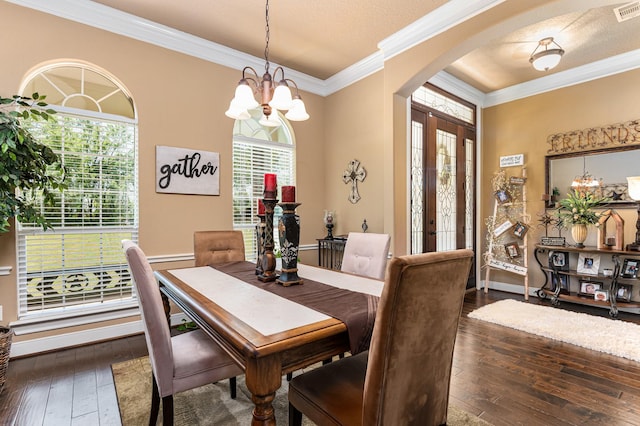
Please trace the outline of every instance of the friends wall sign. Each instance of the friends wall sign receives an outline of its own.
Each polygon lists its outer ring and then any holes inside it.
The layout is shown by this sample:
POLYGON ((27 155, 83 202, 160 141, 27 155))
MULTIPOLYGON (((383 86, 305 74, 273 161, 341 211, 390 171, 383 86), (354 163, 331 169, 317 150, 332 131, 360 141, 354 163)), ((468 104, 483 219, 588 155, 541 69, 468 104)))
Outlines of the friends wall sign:
POLYGON ((206 195, 219 195, 219 153, 190 149, 162 146, 156 146, 156 193, 172 193, 206 195))

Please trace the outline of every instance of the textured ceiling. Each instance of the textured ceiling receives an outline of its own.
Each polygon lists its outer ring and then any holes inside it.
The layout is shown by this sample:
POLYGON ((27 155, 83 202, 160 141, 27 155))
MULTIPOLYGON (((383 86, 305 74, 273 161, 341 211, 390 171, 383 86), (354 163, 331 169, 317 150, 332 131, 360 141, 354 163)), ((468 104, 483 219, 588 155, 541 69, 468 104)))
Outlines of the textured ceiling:
MULTIPOLYGON (((269 5, 270 29, 269 60, 323 80, 376 52, 378 42, 389 36, 445 3, 447 0, 323 0, 319 1, 289 0, 272 0, 269 5)), ((182 31, 264 59, 265 39, 265 0, 194 0, 186 1, 164 0, 97 0, 96 2, 182 31)))
MULTIPOLYGON (((443 5, 447 0, 332 0, 314 1, 292 0, 272 0, 270 4, 270 33, 269 56, 270 61, 324 80, 378 51, 377 44, 413 22, 443 5)), ((459 79, 486 93, 607 58, 619 54, 640 49, 640 17, 618 24, 612 8, 625 3, 563 15, 518 30, 470 53, 451 64, 445 70, 459 79), (553 36, 566 52, 559 66, 548 72, 535 71, 527 60, 541 38, 553 36)), ((98 3, 156 22, 263 59, 265 44, 265 4, 263 0, 194 0, 186 1, 164 0, 93 0, 98 3)))

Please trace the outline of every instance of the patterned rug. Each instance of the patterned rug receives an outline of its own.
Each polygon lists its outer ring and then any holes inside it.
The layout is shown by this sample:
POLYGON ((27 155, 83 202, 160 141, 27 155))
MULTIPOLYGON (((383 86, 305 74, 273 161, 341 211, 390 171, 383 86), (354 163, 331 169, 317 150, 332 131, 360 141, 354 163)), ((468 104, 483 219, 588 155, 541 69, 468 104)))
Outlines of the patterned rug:
MULTIPOLYGON (((230 398, 228 380, 180 393, 174 396, 174 425, 179 426, 210 425, 230 426, 250 424, 253 406, 243 376, 237 378, 238 393, 235 401, 230 398)), ((140 426, 148 424, 151 395, 151 369, 147 356, 111 365, 112 369, 123 426, 140 426)), ((449 408, 447 425, 452 426, 488 426, 488 423, 451 405, 449 408)), ((282 387, 278 390, 273 403, 278 425, 288 425, 288 402, 287 398, 288 382, 283 378, 282 387)), ((313 426, 311 422, 303 416, 303 426, 313 426)), ((158 423, 161 424, 162 412, 161 408, 158 423)))

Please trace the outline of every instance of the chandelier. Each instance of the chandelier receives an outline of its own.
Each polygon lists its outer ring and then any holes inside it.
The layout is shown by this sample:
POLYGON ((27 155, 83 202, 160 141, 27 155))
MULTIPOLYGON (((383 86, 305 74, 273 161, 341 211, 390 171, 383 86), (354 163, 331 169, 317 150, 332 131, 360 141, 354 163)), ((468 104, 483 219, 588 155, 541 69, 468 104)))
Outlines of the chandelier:
POLYGON ((543 71, 547 71, 557 66, 559 63, 565 51, 555 42, 553 37, 547 37, 539 41, 538 45, 531 54, 529 61, 536 70, 543 71), (556 48, 552 45, 558 46, 556 48))
POLYGON ((235 90, 235 94, 225 115, 236 120, 245 120, 251 117, 249 110, 262 107, 263 116, 258 123, 270 127, 277 127, 281 123, 276 119, 278 110, 289 110, 284 116, 290 121, 302 121, 307 120, 309 116, 299 93, 298 86, 293 80, 285 78, 283 68, 278 65, 272 76, 269 71, 270 64, 268 59, 270 34, 269 19, 269 0, 266 0, 266 46, 264 51, 265 61, 265 72, 260 80, 257 72, 250 66, 245 67, 242 72, 242 77, 235 90), (289 83, 295 88, 295 93, 292 97, 289 83), (281 80, 275 80, 279 72, 281 80))
POLYGON ((583 175, 575 177, 571 184, 572 188, 582 194, 589 192, 590 193, 596 193, 600 188, 602 184, 601 179, 596 179, 590 174, 586 171, 586 159, 583 155, 583 175))

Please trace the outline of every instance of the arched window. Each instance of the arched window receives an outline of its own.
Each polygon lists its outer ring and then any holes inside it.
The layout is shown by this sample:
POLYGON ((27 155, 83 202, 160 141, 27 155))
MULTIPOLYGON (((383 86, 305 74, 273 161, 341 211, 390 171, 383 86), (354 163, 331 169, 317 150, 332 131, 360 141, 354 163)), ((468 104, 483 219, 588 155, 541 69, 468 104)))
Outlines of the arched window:
POLYGON ((58 62, 39 67, 25 78, 20 93, 27 97, 36 92, 46 96, 46 101, 56 112, 54 121, 32 121, 27 123, 32 134, 60 155, 67 172, 67 190, 57 194, 56 205, 42 210, 54 227, 53 231, 44 231, 37 224, 17 223, 18 252, 19 320, 34 318, 51 319, 97 313, 114 311, 136 307, 131 281, 120 243, 125 238, 137 241, 138 227, 137 124, 133 100, 123 85, 106 71, 84 62, 58 62))
MULTIPOLYGON (((276 173, 279 187, 286 185, 295 185, 295 147, 293 133, 287 120, 278 113, 278 119, 282 125, 275 127, 264 127, 258 122, 262 115, 262 111, 255 110, 250 119, 235 121, 233 136, 233 225, 234 229, 243 231, 247 259, 255 259, 257 255, 255 232, 255 225, 257 221, 257 200, 263 197, 264 173, 276 173)), ((281 213, 280 207, 276 207, 274 218, 276 229, 278 219, 281 213)), ((279 245, 276 237, 276 248, 279 245)))

